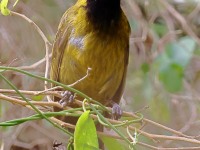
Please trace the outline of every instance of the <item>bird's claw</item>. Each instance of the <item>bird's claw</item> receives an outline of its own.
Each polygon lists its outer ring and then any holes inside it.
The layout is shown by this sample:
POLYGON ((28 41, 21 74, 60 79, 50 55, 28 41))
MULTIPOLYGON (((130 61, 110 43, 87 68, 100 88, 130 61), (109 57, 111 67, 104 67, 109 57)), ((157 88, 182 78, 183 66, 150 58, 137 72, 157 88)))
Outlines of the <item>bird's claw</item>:
POLYGON ((112 115, 113 119, 117 120, 121 118, 122 114, 122 111, 120 106, 116 103, 112 103, 112 115))
POLYGON ((64 107, 73 103, 75 97, 74 93, 73 93, 69 91, 65 91, 61 94, 62 98, 59 102, 62 106, 63 107, 64 107))

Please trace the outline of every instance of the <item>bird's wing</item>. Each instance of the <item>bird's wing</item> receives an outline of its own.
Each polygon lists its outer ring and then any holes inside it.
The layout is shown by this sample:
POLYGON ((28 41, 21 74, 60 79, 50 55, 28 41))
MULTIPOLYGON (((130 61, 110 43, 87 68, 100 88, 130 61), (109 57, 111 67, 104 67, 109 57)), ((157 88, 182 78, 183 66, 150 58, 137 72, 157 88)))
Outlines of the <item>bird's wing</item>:
POLYGON ((131 32, 131 28, 129 23, 125 15, 123 13, 123 16, 124 22, 123 22, 125 26, 124 25, 125 29, 124 32, 129 34, 126 35, 128 35, 127 38, 127 44, 124 51, 125 52, 124 57, 124 70, 121 82, 112 99, 112 101, 117 102, 115 103, 119 103, 121 99, 122 95, 124 91, 124 88, 126 79, 127 69, 129 58, 129 37, 131 32))
MULTIPOLYGON (((59 81, 59 74, 62 61, 64 52, 67 46, 69 37, 72 31, 72 23, 75 13, 75 8, 74 10, 72 6, 70 9, 68 9, 62 17, 60 22, 53 47, 52 53, 52 57, 50 77, 52 80, 59 81)), ((53 84, 52 86, 54 86, 53 84)))
POLYGON ((121 82, 117 90, 112 99, 112 101, 117 102, 115 103, 119 103, 124 90, 125 83, 126 79, 127 69, 129 57, 129 44, 128 44, 125 52, 124 61, 125 61, 124 64, 124 70, 121 82))

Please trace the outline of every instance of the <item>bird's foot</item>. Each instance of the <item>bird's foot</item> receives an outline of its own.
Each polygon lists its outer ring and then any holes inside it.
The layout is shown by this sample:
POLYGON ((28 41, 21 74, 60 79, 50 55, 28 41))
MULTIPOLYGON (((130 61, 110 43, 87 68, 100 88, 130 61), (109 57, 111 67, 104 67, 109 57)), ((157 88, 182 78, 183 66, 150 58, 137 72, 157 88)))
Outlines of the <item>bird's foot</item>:
POLYGON ((62 98, 59 102, 62 106, 63 107, 64 107, 68 105, 72 104, 75 98, 75 97, 74 93, 73 93, 69 91, 65 91, 61 94, 62 98))
POLYGON ((122 111, 120 106, 118 106, 120 105, 112 101, 111 103, 112 109, 112 118, 116 120, 120 119, 122 115, 122 111))

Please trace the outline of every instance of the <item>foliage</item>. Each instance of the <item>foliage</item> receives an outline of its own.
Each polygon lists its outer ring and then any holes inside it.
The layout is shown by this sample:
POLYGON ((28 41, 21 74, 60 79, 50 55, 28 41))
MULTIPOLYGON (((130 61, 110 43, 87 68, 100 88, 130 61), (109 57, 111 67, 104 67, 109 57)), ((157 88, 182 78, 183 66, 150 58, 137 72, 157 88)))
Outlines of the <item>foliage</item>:
POLYGON ((0 3, 0 9, 2 14, 6 16, 10 14, 10 10, 7 8, 8 2, 8 0, 2 0, 0 3))
POLYGON ((159 71, 160 80, 161 80, 164 86, 167 90, 171 92, 175 92, 180 91, 183 86, 184 72, 192 57, 193 53, 195 49, 195 41, 189 37, 184 37, 182 38, 181 38, 176 42, 171 43, 166 45, 166 48, 164 52, 159 56, 158 56, 157 60, 159 71))
POLYGON ((84 150, 98 150, 99 145, 98 144, 98 140, 97 136, 96 129, 94 122, 90 116, 89 115, 90 111, 86 111, 80 116, 75 129, 74 138, 74 147, 75 149, 84 150))

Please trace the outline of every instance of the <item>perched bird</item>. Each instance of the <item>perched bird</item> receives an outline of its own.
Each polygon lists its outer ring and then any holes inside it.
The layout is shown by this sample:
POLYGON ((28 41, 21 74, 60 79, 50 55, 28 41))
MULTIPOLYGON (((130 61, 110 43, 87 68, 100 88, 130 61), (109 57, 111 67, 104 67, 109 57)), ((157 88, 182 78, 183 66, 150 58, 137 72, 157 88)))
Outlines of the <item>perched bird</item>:
MULTIPOLYGON (((89 68, 91 68, 89 75, 72 87, 82 92, 106 106, 110 106, 113 107, 113 114, 117 120, 122 113, 118 104, 119 103, 124 89, 129 53, 129 43, 130 27, 127 19, 120 6, 120 0, 78 0, 75 5, 69 8, 63 15, 59 25, 57 35, 53 47, 51 71, 50 75, 52 79, 67 85, 74 83, 85 76, 89 68)), ((72 122, 68 117, 67 122, 72 122)), ((54 101, 58 101, 57 97, 54 101)))

